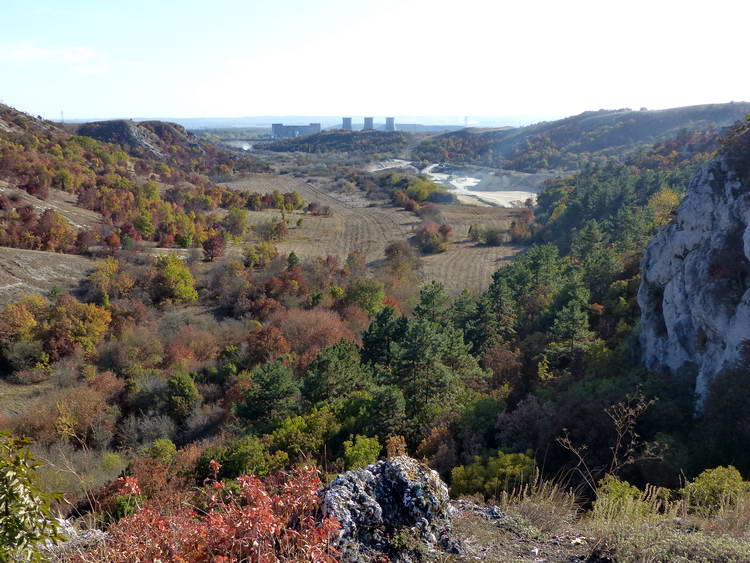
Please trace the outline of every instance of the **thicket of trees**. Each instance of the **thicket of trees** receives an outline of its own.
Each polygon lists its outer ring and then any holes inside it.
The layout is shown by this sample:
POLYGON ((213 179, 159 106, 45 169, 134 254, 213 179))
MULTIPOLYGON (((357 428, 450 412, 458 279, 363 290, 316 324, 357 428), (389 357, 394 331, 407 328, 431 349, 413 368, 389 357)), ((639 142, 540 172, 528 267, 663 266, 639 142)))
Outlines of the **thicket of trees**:
POLYGON ((267 144, 263 147, 271 151, 284 152, 329 153, 346 153, 376 155, 380 157, 398 157, 409 142, 410 135, 400 132, 388 132, 372 130, 370 131, 326 131, 319 134, 303 136, 293 139, 282 140, 267 144))

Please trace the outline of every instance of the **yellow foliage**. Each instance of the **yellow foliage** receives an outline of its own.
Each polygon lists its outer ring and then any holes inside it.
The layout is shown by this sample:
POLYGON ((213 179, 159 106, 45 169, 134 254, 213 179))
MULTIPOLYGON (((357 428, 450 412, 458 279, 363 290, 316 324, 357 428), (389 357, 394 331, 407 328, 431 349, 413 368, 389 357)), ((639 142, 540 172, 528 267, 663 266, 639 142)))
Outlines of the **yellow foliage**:
POLYGON ((680 196, 676 191, 669 188, 664 188, 652 195, 649 199, 648 206, 653 215, 654 220, 656 227, 661 227, 668 223, 680 202, 680 196))

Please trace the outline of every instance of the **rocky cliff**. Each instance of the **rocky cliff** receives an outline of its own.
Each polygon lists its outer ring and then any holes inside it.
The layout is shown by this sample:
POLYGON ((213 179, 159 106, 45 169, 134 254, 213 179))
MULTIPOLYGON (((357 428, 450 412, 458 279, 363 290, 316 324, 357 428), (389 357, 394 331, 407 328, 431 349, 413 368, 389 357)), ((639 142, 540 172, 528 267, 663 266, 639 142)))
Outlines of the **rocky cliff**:
POLYGON ((168 145, 176 145, 200 154, 205 152, 196 139, 181 126, 175 124, 156 121, 136 122, 129 120, 112 120, 108 121, 85 123, 78 126, 77 133, 81 135, 91 137, 103 142, 113 143, 121 145, 130 153, 136 156, 161 160, 166 160, 169 153, 168 145))
POLYGON ((693 179, 672 223, 649 243, 642 262, 642 280, 638 296, 641 312, 641 341, 644 362, 649 369, 668 369, 674 373, 682 368, 692 368, 697 372, 696 391, 700 400, 705 399, 710 381, 720 372, 738 362, 743 345, 750 337, 750 131, 747 126, 734 128, 720 154, 693 179))

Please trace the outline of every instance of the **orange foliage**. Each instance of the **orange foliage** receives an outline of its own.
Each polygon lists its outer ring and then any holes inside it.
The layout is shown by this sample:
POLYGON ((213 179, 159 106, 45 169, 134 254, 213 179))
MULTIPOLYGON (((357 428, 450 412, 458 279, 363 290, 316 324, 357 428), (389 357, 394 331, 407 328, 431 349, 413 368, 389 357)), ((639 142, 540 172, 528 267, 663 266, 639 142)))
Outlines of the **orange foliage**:
POLYGON ((356 340, 355 336, 351 330, 340 317, 333 312, 319 309, 311 310, 286 310, 275 313, 270 319, 271 325, 279 328, 291 346, 294 352, 301 354, 311 349, 321 349, 332 345, 342 339, 356 340))
POLYGON ((133 515, 122 519, 109 528, 109 540, 102 546, 77 557, 76 561, 105 560, 114 563, 136 561, 168 561, 215 562, 246 561, 256 563, 268 563, 285 561, 334 563, 337 552, 332 544, 340 525, 334 518, 324 518, 317 523, 320 501, 317 492, 322 485, 313 468, 301 467, 285 475, 282 482, 243 475, 238 478, 239 494, 227 489, 223 482, 212 482, 207 489, 208 510, 199 512, 190 504, 179 502, 148 503, 133 515))

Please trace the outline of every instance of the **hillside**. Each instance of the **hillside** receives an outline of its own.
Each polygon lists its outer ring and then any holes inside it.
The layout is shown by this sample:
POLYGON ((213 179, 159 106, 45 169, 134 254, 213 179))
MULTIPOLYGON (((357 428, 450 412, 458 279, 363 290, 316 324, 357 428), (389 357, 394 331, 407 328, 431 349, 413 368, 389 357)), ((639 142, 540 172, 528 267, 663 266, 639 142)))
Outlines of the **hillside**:
POLYGON ((301 207, 303 202, 298 196, 287 195, 291 200, 267 198, 262 202, 259 195, 236 192, 221 187, 213 182, 241 177, 251 171, 265 171, 269 168, 249 155, 234 155, 201 143, 179 126, 160 122, 139 123, 114 121, 74 126, 73 132, 95 135, 102 140, 68 131, 3 105, 0 109, 0 245, 31 250, 84 254, 93 249, 106 247, 110 250, 142 248, 150 246, 198 248, 210 237, 224 230, 220 215, 229 208, 253 206, 257 209, 301 207))
POLYGON ((225 174, 229 169, 241 172, 266 172, 268 168, 250 155, 229 153, 218 149, 213 145, 202 141, 178 124, 160 121, 109 120, 65 126, 67 130, 75 134, 93 138, 101 142, 119 145, 130 155, 135 157, 162 161, 174 166, 185 166, 207 174, 225 174))
POLYGON ((736 103, 703 105, 652 111, 648 110, 634 111, 630 109, 590 111, 556 121, 546 122, 520 128, 506 128, 490 130, 466 129, 429 138, 414 148, 414 157, 427 161, 447 161, 478 164, 530 172, 546 169, 578 169, 584 162, 607 156, 619 156, 676 136, 683 130, 702 130, 727 126, 744 117, 750 110, 750 103, 736 103))
POLYGON ((401 132, 387 132, 374 130, 362 131, 348 131, 337 130, 322 132, 318 134, 283 140, 268 144, 261 147, 272 151, 289 152, 326 153, 330 152, 368 154, 379 154, 387 156, 399 156, 413 137, 409 134, 401 132))

